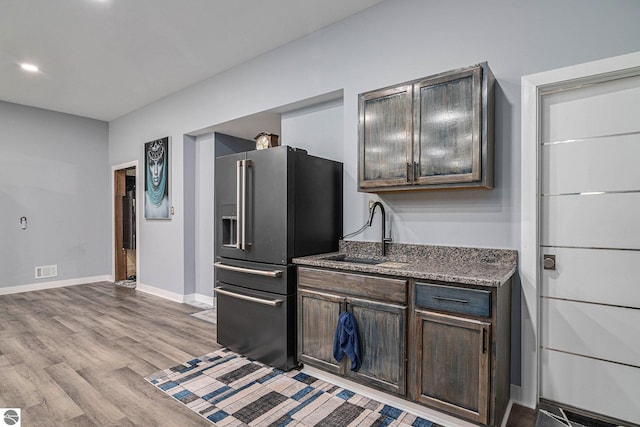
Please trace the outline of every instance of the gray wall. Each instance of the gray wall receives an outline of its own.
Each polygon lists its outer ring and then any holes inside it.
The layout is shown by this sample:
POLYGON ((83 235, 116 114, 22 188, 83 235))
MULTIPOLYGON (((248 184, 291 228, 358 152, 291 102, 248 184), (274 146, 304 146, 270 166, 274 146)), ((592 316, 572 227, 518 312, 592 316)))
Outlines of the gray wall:
POLYGON ((288 145, 299 148, 306 149, 310 154, 342 162, 344 147, 344 113, 343 98, 338 99, 285 113, 281 117, 281 136, 280 141, 281 145, 288 145))
POLYGON ((215 157, 219 157, 244 151, 255 150, 256 143, 254 140, 250 140, 216 132, 214 134, 214 149, 215 157))
POLYGON ((184 230, 183 234, 184 238, 184 289, 183 293, 187 295, 196 293, 196 184, 197 180, 196 155, 196 138, 184 135, 184 163, 183 167, 184 179, 183 184, 184 206, 184 230))
POLYGON ((107 275, 111 275, 111 188, 108 161, 108 123, 4 102, 0 102, 0 288, 45 282, 107 275), (58 276, 50 279, 35 279, 34 266, 58 264, 58 276), (28 218, 28 230, 20 230, 19 219, 22 215, 28 218))
MULTIPOLYGON (((381 196, 392 217, 392 238, 397 242, 511 248, 520 247, 520 80, 523 75, 640 50, 640 2, 633 0, 484 0, 427 1, 423 0, 388 0, 365 11, 197 84, 110 123, 109 160, 112 165, 142 158, 141 144, 156 137, 171 135, 174 141, 181 141, 184 134, 308 98, 343 89, 344 96, 342 129, 335 129, 343 135, 334 141, 321 141, 306 149, 312 154, 329 153, 344 162, 344 231, 359 229, 366 218, 368 195, 356 192, 357 162, 357 97, 358 93, 488 60, 497 80, 496 107, 496 189, 488 191, 478 190, 402 193, 381 196)), ((173 147, 172 174, 176 214, 170 222, 142 222, 140 229, 140 279, 143 283, 180 294, 184 292, 183 276, 182 147, 177 142, 173 147)), ((525 401, 531 402, 535 384, 523 384, 525 401)), ((372 240, 378 237, 366 233, 362 238, 372 240)))

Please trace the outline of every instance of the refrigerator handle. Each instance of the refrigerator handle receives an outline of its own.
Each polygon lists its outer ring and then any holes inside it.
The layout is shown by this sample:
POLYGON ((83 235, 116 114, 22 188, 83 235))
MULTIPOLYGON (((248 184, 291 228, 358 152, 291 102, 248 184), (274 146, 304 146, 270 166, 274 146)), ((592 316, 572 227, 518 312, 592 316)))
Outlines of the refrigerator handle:
POLYGON ((268 300, 245 295, 236 293, 237 292, 232 292, 220 287, 215 287, 214 290, 216 293, 247 301, 275 307, 281 306, 284 300, 278 299, 268 300))
POLYGON ((241 250, 247 250, 246 233, 246 212, 247 174, 247 168, 249 165, 249 160, 242 160, 242 212, 241 221, 242 233, 241 250))
POLYGON ((240 218, 241 189, 242 184, 241 181, 241 172, 243 160, 238 160, 236 163, 236 170, 237 174, 236 179, 236 240, 235 245, 236 249, 244 249, 241 244, 241 233, 242 231, 240 218))
POLYGON ((237 272, 256 275, 264 276, 268 277, 279 278, 282 276, 283 272, 282 270, 263 270, 241 267, 225 264, 221 262, 215 262, 214 265, 217 268, 237 272))

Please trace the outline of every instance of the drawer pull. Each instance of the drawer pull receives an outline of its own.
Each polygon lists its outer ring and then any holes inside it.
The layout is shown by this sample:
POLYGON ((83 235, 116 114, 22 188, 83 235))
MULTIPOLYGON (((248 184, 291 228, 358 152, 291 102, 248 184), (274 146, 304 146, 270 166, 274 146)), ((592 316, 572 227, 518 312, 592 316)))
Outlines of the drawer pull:
POLYGON ((443 301, 459 303, 465 304, 468 303, 468 300, 458 299, 454 298, 450 298, 437 296, 432 296, 433 299, 443 301))
POLYGON ((214 292, 231 297, 252 302, 275 307, 282 305, 283 301, 279 299, 271 300, 267 300, 259 298, 244 295, 229 291, 222 288, 214 288, 214 292))
POLYGON ((215 262, 214 265, 217 268, 243 273, 258 275, 277 278, 281 277, 283 272, 280 270, 275 270, 269 271, 253 269, 246 268, 233 266, 229 265, 219 262, 215 262))
POLYGON ((486 341, 487 335, 487 331, 484 327, 482 330, 482 352, 483 354, 486 353, 487 349, 487 339, 486 341))

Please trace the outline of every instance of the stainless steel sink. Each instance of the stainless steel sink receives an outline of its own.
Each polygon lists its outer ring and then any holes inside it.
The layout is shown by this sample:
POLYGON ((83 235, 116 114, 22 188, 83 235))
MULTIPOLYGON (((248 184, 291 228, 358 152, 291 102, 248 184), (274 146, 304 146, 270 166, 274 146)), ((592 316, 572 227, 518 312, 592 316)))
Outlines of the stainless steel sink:
POLYGON ((368 265, 373 265, 381 267, 398 269, 399 268, 404 268, 410 264, 403 262, 398 262, 386 259, 378 259, 350 256, 341 254, 339 255, 331 255, 320 259, 328 261, 350 263, 368 265))
POLYGON ((360 264, 375 265, 380 263, 384 261, 366 258, 349 257, 345 257, 342 259, 336 259, 336 261, 354 263, 360 264))
POLYGON ((328 261, 344 262, 351 263, 361 264, 374 265, 384 262, 384 260, 379 260, 368 258, 353 257, 353 256, 338 255, 325 258, 324 259, 328 261))

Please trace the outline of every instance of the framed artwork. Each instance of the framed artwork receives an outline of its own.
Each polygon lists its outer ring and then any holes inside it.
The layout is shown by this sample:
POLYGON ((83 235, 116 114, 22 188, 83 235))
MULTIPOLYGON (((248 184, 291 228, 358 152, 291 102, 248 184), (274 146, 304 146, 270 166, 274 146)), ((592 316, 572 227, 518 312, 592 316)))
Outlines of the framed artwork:
POLYGON ((169 148, 169 137, 165 137, 144 144, 145 169, 144 200, 144 219, 161 219, 166 220, 171 218, 169 178, 169 157, 170 153, 169 148))

